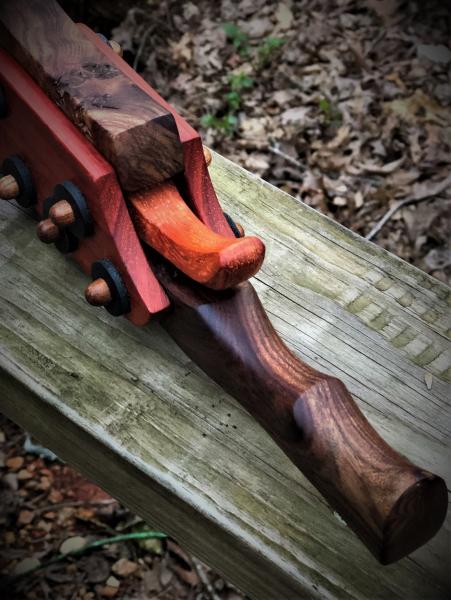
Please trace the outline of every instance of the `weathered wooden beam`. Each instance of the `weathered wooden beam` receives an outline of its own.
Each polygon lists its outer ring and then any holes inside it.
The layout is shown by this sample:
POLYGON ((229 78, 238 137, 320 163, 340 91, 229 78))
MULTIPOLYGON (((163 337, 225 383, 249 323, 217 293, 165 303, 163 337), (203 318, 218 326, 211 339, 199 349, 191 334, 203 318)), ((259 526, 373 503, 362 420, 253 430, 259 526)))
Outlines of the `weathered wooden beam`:
POLYGON ((0 7, 0 45, 16 59, 50 97, 82 131, 115 168, 124 190, 130 192, 146 189, 169 178, 183 170, 183 152, 174 118, 168 111, 136 85, 105 57, 64 12, 55 0, 2 0, 0 7))
MULTIPOLYGON (((187 549, 221 571, 253 598, 379 598, 404 599, 445 598, 449 593, 449 521, 432 541, 408 558, 390 567, 381 567, 251 417, 234 400, 195 367, 157 324, 142 329, 88 307, 81 296, 87 279, 76 267, 33 238, 34 223, 7 201, 0 206, 0 410, 32 431, 38 438, 154 525, 176 537, 187 549)), ((340 377, 378 432, 398 451, 450 482, 450 315, 451 293, 449 288, 216 155, 210 169, 225 210, 267 243, 268 256, 254 283, 274 325, 294 353, 319 370, 340 377)))

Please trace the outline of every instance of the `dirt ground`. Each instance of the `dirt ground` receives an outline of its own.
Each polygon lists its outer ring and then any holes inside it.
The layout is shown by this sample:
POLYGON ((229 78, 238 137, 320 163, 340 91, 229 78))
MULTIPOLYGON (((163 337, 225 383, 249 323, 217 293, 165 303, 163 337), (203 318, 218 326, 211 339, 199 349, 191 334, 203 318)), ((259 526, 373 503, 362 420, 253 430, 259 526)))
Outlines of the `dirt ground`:
MULTIPOLYGON (((448 2, 402 2, 398 0, 273 1, 255 0, 201 2, 149 1, 88 2, 69 0, 61 3, 77 18, 122 44, 125 58, 202 133, 205 143, 270 182, 443 281, 451 280, 450 218, 451 204, 451 49, 451 10, 448 2)), ((150 536, 150 528, 93 484, 27 441, 26 434, 6 419, 0 420, 0 570, 4 586, 8 575, 17 577, 5 597, 86 600, 101 598, 217 599, 237 600, 243 596, 219 576, 164 536, 145 539, 129 539, 135 535, 150 536), (126 538, 94 549, 87 545, 119 535, 126 538), (52 564, 20 578, 19 574, 54 560, 52 564)))

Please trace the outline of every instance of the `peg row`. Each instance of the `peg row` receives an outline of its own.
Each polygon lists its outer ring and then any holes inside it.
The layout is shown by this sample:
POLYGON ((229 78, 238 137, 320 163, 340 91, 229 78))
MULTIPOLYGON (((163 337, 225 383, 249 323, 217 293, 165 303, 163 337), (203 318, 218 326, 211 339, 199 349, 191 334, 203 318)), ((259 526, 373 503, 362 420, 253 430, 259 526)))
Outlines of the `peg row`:
MULTIPOLYGON (((55 186, 53 195, 45 200, 43 204, 42 218, 36 228, 38 239, 47 244, 53 244, 62 253, 75 252, 83 238, 93 234, 94 227, 88 204, 81 191, 69 180, 55 186)), ((93 263, 91 271, 92 280, 85 290, 85 297, 90 306, 103 307, 112 315, 119 316, 130 312, 130 297, 119 271, 109 259, 104 258, 93 263)), ((7 200, 14 200, 24 207, 30 207, 36 203, 36 192, 32 176, 26 164, 17 156, 10 156, 3 161, 0 172, 0 198, 7 200)), ((240 224, 234 222, 228 214, 224 214, 236 237, 244 237, 244 231, 240 224)), ((0 119, 7 110, 2 91, 0 87, 0 119)), ((208 147, 203 147, 205 161, 208 167, 212 160, 212 155, 208 147)))

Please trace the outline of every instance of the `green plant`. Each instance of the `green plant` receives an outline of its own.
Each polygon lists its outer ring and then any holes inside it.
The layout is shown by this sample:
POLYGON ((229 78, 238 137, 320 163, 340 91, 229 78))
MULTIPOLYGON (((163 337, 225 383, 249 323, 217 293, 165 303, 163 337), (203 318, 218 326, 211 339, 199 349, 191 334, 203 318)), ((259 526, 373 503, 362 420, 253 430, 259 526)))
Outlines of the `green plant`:
POLYGON ((330 124, 340 124, 342 121, 342 115, 338 108, 332 104, 329 100, 325 98, 321 98, 319 101, 319 108, 323 113, 325 117, 326 122, 330 124))
POLYGON ((279 49, 285 44, 285 40, 281 38, 273 37, 267 37, 262 46, 259 47, 257 51, 258 61, 258 66, 262 67, 267 65, 273 57, 278 49, 279 49))
POLYGON ((201 123, 203 127, 208 127, 222 131, 227 135, 231 135, 235 130, 238 123, 238 118, 236 113, 241 106, 242 100, 242 91, 252 88, 254 84, 254 80, 244 73, 233 73, 228 76, 228 90, 225 94, 225 98, 227 106, 225 115, 219 116, 208 113, 201 118, 201 123))
POLYGON ((234 131, 238 122, 237 116, 233 114, 227 114, 221 117, 216 116, 210 113, 206 113, 201 119, 201 123, 203 127, 209 127, 223 132, 227 135, 231 135, 234 131))
POLYGON ((232 43, 235 48, 240 55, 240 56, 244 57, 249 55, 249 50, 248 35, 243 32, 238 26, 230 22, 228 22, 223 25, 223 29, 227 37, 232 43))

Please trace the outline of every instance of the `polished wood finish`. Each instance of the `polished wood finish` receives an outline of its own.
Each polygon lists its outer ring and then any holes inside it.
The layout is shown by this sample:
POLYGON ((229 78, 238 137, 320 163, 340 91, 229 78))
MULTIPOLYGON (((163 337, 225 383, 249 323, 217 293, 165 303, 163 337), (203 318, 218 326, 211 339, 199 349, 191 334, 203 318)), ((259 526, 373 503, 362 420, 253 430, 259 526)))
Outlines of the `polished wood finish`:
POLYGON ((0 178, 0 199, 10 200, 15 198, 20 194, 19 186, 15 178, 11 175, 7 175, 0 178))
POLYGON ((53 223, 59 227, 67 227, 75 222, 75 214, 73 209, 70 203, 66 200, 60 200, 53 205, 50 209, 49 213, 49 217, 53 223))
POLYGON ((85 292, 85 297, 88 303, 92 305, 97 307, 104 306, 108 304, 112 301, 112 297, 111 292, 107 283, 104 279, 100 278, 93 281, 86 287, 85 292))
POLYGON ((53 243, 59 239, 61 234, 59 229, 57 225, 49 218, 39 221, 37 228, 37 235, 40 240, 45 243, 49 244, 53 243))
POLYGON ((165 183, 144 194, 130 195, 131 214, 140 238, 157 251, 192 279, 214 289, 225 289, 248 279, 258 271, 264 259, 264 244, 256 237, 228 239, 213 232, 194 215, 184 201, 173 183, 165 183))
POLYGON ((183 170, 183 152, 174 118, 169 111, 147 94, 103 56, 64 12, 55 0, 4 0, 0 6, 0 45, 19 62, 49 96, 79 128, 114 167, 124 190, 130 192, 148 188, 173 176, 183 170))
POLYGON ((91 30, 87 27, 81 24, 79 26, 83 33, 97 48, 101 54, 137 86, 172 114, 175 120, 181 141, 183 145, 184 167, 183 178, 185 185, 184 198, 202 222, 215 232, 226 237, 235 238, 225 218, 214 188, 212 184, 205 159, 203 146, 199 134, 137 73, 91 30))
POLYGON ((266 429, 290 458, 383 564, 392 563, 412 552, 435 535, 445 518, 447 507, 447 492, 445 483, 441 478, 414 465, 390 447, 370 425, 341 381, 313 369, 299 359, 286 347, 273 328, 252 286, 247 282, 225 292, 214 292, 193 284, 179 275, 174 278, 170 268, 162 266, 156 271, 172 302, 173 309, 163 317, 162 324, 187 355, 222 387, 236 398, 266 429))
MULTIPOLYGON (((0 49, 0 83, 5 93, 8 104, 8 115, 0 121, 0 160, 12 154, 17 154, 27 163, 33 176, 37 197, 36 212, 42 216, 44 200, 52 195, 56 184, 68 180, 75 184, 86 198, 94 225, 94 233, 83 240, 78 249, 71 255, 84 271, 90 276, 92 263, 103 258, 109 258, 120 272, 131 298, 131 312, 127 316, 135 325, 144 325, 150 318, 168 307, 169 301, 151 269, 133 225, 113 168, 13 59, 0 49)), ((103 43, 111 55, 116 56, 108 46, 103 43)))

